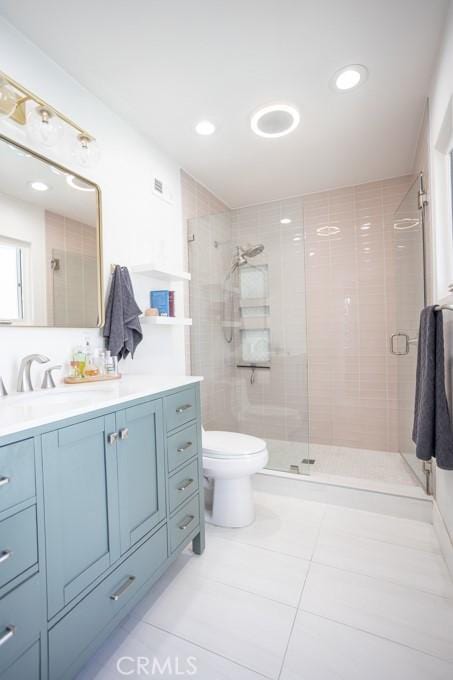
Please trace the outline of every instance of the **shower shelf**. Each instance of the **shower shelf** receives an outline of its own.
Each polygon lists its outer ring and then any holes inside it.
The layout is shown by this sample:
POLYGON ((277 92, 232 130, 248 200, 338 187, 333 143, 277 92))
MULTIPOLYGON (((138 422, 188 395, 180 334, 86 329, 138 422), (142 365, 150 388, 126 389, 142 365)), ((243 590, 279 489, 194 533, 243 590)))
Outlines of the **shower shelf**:
POLYGON ((177 325, 188 326, 192 325, 192 319, 183 317, 175 317, 153 316, 144 316, 140 318, 140 322, 145 324, 156 325, 177 325))
POLYGON ((157 268, 151 264, 134 265, 131 268, 132 273, 141 275, 156 279, 160 279, 170 281, 191 281, 191 273, 185 272, 171 271, 157 268))

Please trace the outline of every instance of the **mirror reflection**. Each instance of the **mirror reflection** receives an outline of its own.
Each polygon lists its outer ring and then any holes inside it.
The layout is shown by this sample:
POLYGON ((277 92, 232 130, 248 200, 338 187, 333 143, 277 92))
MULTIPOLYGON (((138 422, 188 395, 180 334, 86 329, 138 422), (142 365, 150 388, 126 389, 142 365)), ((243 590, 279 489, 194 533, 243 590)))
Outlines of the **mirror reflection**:
POLYGON ((102 315, 101 309, 100 226, 99 192, 96 185, 0 136, 0 324, 88 328, 100 325, 102 315))

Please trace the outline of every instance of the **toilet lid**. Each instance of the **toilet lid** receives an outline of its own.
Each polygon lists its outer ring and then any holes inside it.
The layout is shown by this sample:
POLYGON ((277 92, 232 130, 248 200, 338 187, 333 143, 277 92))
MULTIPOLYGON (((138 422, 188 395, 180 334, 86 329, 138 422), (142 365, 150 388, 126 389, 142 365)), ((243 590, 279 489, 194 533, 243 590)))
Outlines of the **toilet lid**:
POLYGON ((217 457, 235 457, 254 454, 258 453, 266 449, 266 443, 261 439, 248 435, 233 432, 217 431, 204 431, 202 436, 203 454, 208 456, 217 457))

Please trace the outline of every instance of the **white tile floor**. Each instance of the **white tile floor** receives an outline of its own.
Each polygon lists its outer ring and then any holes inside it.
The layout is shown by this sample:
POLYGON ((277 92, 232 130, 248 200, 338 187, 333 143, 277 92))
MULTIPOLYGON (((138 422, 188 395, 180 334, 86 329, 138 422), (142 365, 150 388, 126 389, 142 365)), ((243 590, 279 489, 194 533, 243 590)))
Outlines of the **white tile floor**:
POLYGON ((431 526, 424 523, 257 492, 257 520, 253 526, 239 531, 208 527, 206 553, 199 558, 187 550, 79 675, 78 680, 109 680, 124 677, 193 677, 199 680, 257 680, 264 678, 288 680, 451 680, 453 676, 453 587, 431 526), (139 673, 135 664, 139 657, 145 665, 139 673), (122 674, 116 667, 120 657, 129 657, 122 661, 122 674))

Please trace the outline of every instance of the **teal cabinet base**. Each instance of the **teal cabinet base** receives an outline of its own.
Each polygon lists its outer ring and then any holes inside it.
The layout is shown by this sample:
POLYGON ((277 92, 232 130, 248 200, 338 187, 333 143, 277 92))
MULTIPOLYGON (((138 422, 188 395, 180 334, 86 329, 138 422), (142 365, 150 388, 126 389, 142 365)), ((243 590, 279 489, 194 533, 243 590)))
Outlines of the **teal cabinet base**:
POLYGON ((199 386, 192 385, 147 398, 143 397, 106 409, 27 431, 16 440, 0 438, 0 475, 8 476, 7 492, 0 497, 0 538, 6 542, 0 548, 3 567, 0 576, 0 680, 71 680, 119 623, 144 596, 182 550, 192 541, 193 553, 202 554, 205 542, 199 386))

